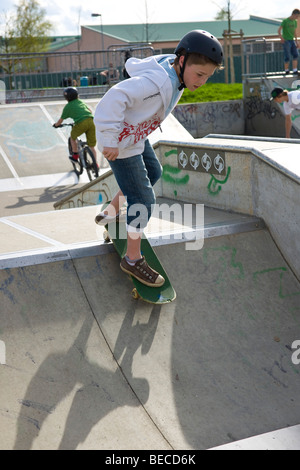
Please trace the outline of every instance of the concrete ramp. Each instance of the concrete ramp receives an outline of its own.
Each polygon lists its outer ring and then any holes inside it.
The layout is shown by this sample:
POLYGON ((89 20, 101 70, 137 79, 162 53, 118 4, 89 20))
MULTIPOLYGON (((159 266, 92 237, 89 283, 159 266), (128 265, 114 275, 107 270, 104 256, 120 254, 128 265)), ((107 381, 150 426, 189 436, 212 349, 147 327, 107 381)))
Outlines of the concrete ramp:
MULTIPOLYGON (((46 175, 53 185, 54 174, 57 180, 65 178, 67 174, 71 172, 72 167, 68 159, 67 142, 71 128, 53 129, 52 125, 60 116, 66 101, 62 101, 39 103, 27 103, 12 105, 1 105, 0 110, 0 181, 13 189, 23 189, 29 177, 31 186, 35 184, 34 177, 39 180, 42 174, 44 178, 43 182, 46 186, 46 175)), ((184 139, 194 139, 177 120, 174 116, 170 115, 162 125, 162 132, 159 128, 150 137, 152 145, 160 139, 168 139, 175 135, 184 139)), ((103 157, 99 150, 97 150, 97 158, 101 169, 109 168, 109 164, 103 157)), ((100 99, 89 99, 85 101, 94 113, 100 99)), ((80 182, 89 182, 84 173, 80 178, 80 182)), ((73 122, 69 118, 66 122, 73 122)))
POLYGON ((0 415, 1 449, 153 449, 207 449, 300 423, 300 405, 299 400, 300 366, 292 363, 293 342, 300 339, 300 286, 266 229, 205 239, 203 250, 187 252, 185 242, 155 248, 171 278, 177 293, 176 302, 158 307, 130 298, 132 283, 119 269, 119 259, 110 245, 104 245, 102 254, 43 264, 0 270, 1 314, 0 340, 6 345, 5 364, 0 365, 0 415))
MULTIPOLYGON (((13 189, 23 189, 29 177, 32 188, 43 176, 43 185, 47 186, 47 178, 53 185, 54 175, 56 175, 56 180, 66 179, 66 175, 72 172, 72 167, 68 159, 67 140, 70 133, 70 128, 55 129, 51 126, 60 116, 66 101, 62 100, 53 102, 37 103, 29 103, 4 105, 0 106, 0 166, 1 174, 0 181, 13 189)), ((99 100, 85 100, 94 113, 94 111, 99 100)), ((102 156, 98 151, 98 162, 103 169, 105 164, 102 156)), ((83 174, 80 181, 85 182, 89 179, 83 174)))

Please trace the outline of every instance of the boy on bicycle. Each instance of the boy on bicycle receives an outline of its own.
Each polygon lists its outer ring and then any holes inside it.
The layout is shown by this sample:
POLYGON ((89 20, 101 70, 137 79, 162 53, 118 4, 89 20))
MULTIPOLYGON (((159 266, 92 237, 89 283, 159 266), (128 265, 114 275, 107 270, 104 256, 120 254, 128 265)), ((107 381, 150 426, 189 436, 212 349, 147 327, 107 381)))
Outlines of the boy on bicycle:
POLYGON ((64 97, 68 102, 64 108, 61 117, 52 127, 59 127, 65 119, 69 118, 73 119, 75 124, 72 129, 70 137, 73 155, 69 157, 71 161, 77 162, 79 158, 77 142, 76 139, 85 132, 86 135, 87 143, 91 149, 97 162, 97 156, 95 147, 96 145, 96 131, 92 112, 88 106, 83 101, 78 98, 78 90, 74 87, 69 87, 64 90, 64 97))

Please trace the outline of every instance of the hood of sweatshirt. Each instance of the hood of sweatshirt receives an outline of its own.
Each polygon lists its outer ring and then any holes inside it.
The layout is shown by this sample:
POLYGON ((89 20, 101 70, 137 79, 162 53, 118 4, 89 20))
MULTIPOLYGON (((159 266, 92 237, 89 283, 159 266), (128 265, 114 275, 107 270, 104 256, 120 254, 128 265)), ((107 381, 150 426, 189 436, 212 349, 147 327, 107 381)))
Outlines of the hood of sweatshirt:
POLYGON ((166 110, 167 105, 170 101, 172 93, 172 89, 169 85, 169 78, 165 70, 159 63, 159 61, 165 58, 173 59, 177 58, 175 54, 160 54, 162 55, 151 56, 147 58, 141 59, 132 57, 126 61, 125 67, 130 77, 142 76, 150 80, 162 91, 161 96, 166 110))
POLYGON ((126 69, 131 78, 118 83, 108 90, 96 107, 94 118, 99 149, 102 153, 104 147, 118 147, 120 152, 118 158, 125 158, 143 153, 144 142, 148 135, 158 128, 160 124, 165 118, 173 96, 173 88, 171 80, 165 68, 158 62, 166 57, 172 60, 177 56, 166 54, 143 59, 131 58, 126 61, 126 69))

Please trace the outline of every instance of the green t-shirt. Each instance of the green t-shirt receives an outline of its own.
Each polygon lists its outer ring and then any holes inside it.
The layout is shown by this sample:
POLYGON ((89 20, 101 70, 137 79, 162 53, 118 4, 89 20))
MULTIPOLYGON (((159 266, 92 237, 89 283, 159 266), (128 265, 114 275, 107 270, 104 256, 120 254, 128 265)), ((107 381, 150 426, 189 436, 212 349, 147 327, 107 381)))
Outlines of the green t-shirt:
POLYGON ((282 28, 282 36, 284 40, 293 40, 295 37, 295 31, 297 27, 297 22, 296 20, 292 20, 288 18, 287 18, 283 20, 281 24, 282 28))
POLYGON ((88 108, 88 107, 83 101, 79 99, 75 99, 67 103, 63 110, 61 117, 63 120, 68 118, 72 118, 73 119, 75 124, 79 123, 88 118, 93 118, 93 114, 92 113, 88 108))

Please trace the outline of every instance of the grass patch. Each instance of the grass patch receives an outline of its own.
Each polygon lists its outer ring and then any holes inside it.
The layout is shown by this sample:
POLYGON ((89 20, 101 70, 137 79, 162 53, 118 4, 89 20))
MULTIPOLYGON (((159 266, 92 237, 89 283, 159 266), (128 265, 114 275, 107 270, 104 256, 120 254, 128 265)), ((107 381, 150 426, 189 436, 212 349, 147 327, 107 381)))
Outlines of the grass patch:
POLYGON ((213 83, 207 83, 194 92, 185 89, 183 94, 179 102, 179 104, 204 102, 217 101, 237 100, 243 99, 243 85, 240 83, 233 84, 213 83))

